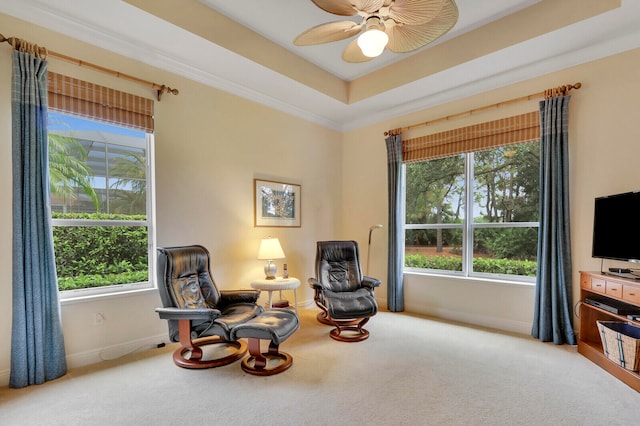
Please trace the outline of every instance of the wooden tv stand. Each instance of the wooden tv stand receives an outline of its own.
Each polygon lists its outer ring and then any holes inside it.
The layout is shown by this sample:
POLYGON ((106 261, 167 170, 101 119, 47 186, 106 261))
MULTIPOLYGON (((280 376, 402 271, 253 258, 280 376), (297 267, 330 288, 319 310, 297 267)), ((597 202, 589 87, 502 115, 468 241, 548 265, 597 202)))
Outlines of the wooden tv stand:
MULTIPOLYGON (((640 326, 640 322, 630 320, 625 316, 616 314, 582 302, 580 306, 580 315, 578 343, 578 352, 640 393, 640 374, 624 369, 605 357, 602 347, 601 338, 595 321, 625 321, 640 326)), ((588 272, 580 271, 580 295, 581 301, 591 296, 603 297, 625 302, 640 307, 640 280, 636 280, 612 276, 597 272, 588 272)))

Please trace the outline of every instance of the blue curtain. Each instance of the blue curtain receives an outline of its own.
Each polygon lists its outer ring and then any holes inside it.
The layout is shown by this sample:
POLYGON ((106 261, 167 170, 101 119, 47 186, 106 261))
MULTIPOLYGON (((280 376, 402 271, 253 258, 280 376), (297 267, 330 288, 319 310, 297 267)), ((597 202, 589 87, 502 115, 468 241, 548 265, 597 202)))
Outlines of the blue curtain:
POLYGON ((47 61, 28 53, 13 51, 12 102, 13 219, 12 325, 10 387, 19 388, 57 378, 65 374, 67 370, 56 276, 49 197, 47 129, 47 61))
POLYGON ((387 296, 388 309, 393 312, 404 311, 403 269, 401 248, 403 247, 402 239, 403 237, 402 226, 403 222, 402 213, 402 141, 400 135, 391 135, 386 140, 388 159, 388 268, 387 284, 388 290, 387 296))
POLYGON ((552 341, 556 344, 576 344, 576 338, 573 330, 572 319, 572 267, 570 243, 568 125, 568 108, 570 96, 557 96, 540 102, 541 137, 540 144, 540 217, 535 308, 532 336, 546 342, 552 341))

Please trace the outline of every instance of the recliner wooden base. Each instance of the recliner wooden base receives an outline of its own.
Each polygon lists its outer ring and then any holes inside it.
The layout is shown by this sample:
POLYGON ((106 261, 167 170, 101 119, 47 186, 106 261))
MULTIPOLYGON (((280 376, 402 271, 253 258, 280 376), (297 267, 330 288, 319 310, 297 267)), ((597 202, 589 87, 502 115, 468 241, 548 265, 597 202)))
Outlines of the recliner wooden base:
POLYGON ((343 322, 340 320, 335 320, 331 323, 335 328, 330 331, 330 337, 337 341, 346 342, 357 342, 365 340, 369 337, 369 331, 362 327, 369 321, 369 318, 365 318, 359 321, 349 320, 343 322), (341 334, 346 331, 347 335, 341 334), (352 325, 355 321, 356 325, 352 325))
POLYGON ((286 370, 291 367, 293 360, 292 356, 287 353, 278 351, 280 346, 270 341, 268 352, 262 354, 260 346, 260 339, 254 338, 249 338, 248 343, 250 356, 243 359, 241 364, 242 370, 249 374, 261 376, 268 376, 278 374, 286 370), (268 367, 268 362, 273 359, 278 360, 278 364, 272 367, 268 367))
POLYGON ((353 326, 347 327, 335 328, 330 331, 330 337, 337 341, 346 342, 357 342, 365 340, 370 336, 368 330, 353 326), (354 335, 345 336, 341 333, 345 331, 351 331, 357 333, 354 335))
POLYGON ((188 342, 180 341, 181 345, 173 354, 173 360, 176 365, 183 368, 194 369, 214 368, 230 364, 244 357, 247 352, 247 344, 243 341, 239 340, 235 341, 229 341, 217 336, 212 336, 194 340, 188 339, 188 342), (202 359, 203 354, 202 347, 210 345, 220 345, 224 344, 230 347, 235 348, 233 352, 223 357, 207 360, 202 359), (189 353, 189 357, 185 356, 189 353))

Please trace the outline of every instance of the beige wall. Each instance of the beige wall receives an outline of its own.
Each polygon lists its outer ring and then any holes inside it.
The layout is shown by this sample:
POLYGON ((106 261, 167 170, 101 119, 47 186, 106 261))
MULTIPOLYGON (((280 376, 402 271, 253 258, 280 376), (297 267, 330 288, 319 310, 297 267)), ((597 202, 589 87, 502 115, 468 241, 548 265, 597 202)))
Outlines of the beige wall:
MULTIPOLYGON (((205 245, 211 252, 214 278, 220 288, 248 288, 252 279, 262 277, 264 262, 256 259, 260 239, 267 236, 279 236, 291 274, 303 282, 297 292, 300 303, 311 303, 312 293, 305 280, 313 274, 316 240, 338 238, 341 232, 341 134, 226 93, 84 44, 0 14, 0 27, 3 33, 46 45, 49 49, 179 89, 179 96, 166 95, 155 106, 155 152, 157 227, 157 244, 163 246, 197 243, 205 245), (254 228, 253 223, 253 178, 287 181, 301 185, 302 228, 254 228)), ((118 356, 140 347, 152 347, 166 339, 166 322, 158 318, 154 311, 160 302, 156 290, 135 295, 97 298, 80 302, 64 302, 62 308, 64 334, 69 365, 76 366, 118 356), (93 314, 103 312, 106 320, 102 326, 93 325, 93 314)), ((11 160, 11 109, 10 105, 11 49, 4 43, 0 48, 0 192, 3 200, 0 204, 0 269, 3 273, 0 283, 0 341, 6 342, 0 348, 0 385, 7 383, 10 362, 11 310, 12 173, 11 160)), ((147 97, 155 96, 151 89, 52 59, 48 69, 147 97)), ((280 271, 284 261, 277 261, 280 271)))
MULTIPOLYGON (((157 239, 159 246, 200 243, 211 249, 215 280, 221 288, 247 287, 252 278, 262 275, 262 262, 254 259, 260 238, 273 234, 281 239, 291 274, 302 279, 298 299, 307 303, 313 298, 305 278, 312 276, 316 239, 347 238, 359 240, 365 258, 369 226, 380 223, 386 227, 373 233, 369 274, 383 279, 383 288, 376 293, 381 305, 386 306, 387 180, 384 131, 536 92, 562 84, 581 81, 584 87, 574 93, 570 109, 571 204, 574 265, 574 299, 578 297, 578 269, 598 270, 601 263, 590 256, 593 197, 640 188, 640 176, 637 171, 640 136, 635 117, 640 91, 636 73, 640 65, 639 50, 536 78, 487 93, 350 132, 344 135, 228 94, 18 21, 0 14, 0 26, 5 33, 45 44, 48 48, 180 89, 180 96, 165 95, 156 106, 156 134, 157 239), (302 185, 302 229, 253 228, 252 184, 255 177, 290 181, 302 185)), ((166 326, 152 311, 160 302, 155 291, 132 296, 110 297, 62 305, 67 354, 72 366, 114 357, 142 345, 152 345, 166 335, 166 326), (105 325, 93 326, 93 314, 98 311, 105 313, 105 325)), ((534 292, 532 286, 499 284, 471 279, 455 279, 421 275, 408 275, 405 280, 406 311, 429 314, 525 333, 530 331, 534 292)), ((0 46, 0 193, 4 200, 0 205, 0 270, 4 271, 0 286, 0 341, 10 342, 11 304, 11 197, 10 48, 0 46)), ((151 98, 149 89, 51 59, 49 69, 151 98)), ((513 114, 537 107, 534 101, 407 133, 405 138, 513 114)), ((0 344, 0 385, 9 381, 10 347, 0 344)))
MULTIPOLYGON (((11 303, 12 239, 12 176, 11 159, 12 155, 11 142, 11 108, 10 104, 11 72, 10 50, 3 45, 0 49, 0 165, 0 196, 3 200, 0 204, 0 271, 2 271, 2 278, 0 278, 0 337, 5 343, 0 348, 0 385, 8 384, 8 369, 10 365, 11 303)), ((0 14, 0 23, 5 21, 0 14)))
MULTIPOLYGON (((581 81, 584 87, 573 92, 570 104, 570 175, 572 252, 573 256, 573 295, 575 304, 579 297, 579 270, 600 270, 600 261, 591 257, 591 239, 593 219, 593 199, 597 196, 640 189, 640 173, 637 165, 640 154, 640 130, 637 124, 637 105, 640 94, 637 72, 640 66, 640 49, 539 77, 490 92, 347 133, 344 140, 343 226, 345 230, 362 229, 361 214, 367 218, 364 224, 374 223, 386 217, 386 152, 384 146, 384 131, 427 121, 538 92, 548 88, 581 81)), ((504 284, 472 279, 455 279, 430 275, 406 274, 405 279, 405 306, 407 311, 426 314, 528 334, 531 328, 535 293, 533 286, 504 284)), ((536 100, 473 115, 450 122, 414 129, 402 136, 408 138, 538 109, 536 100)), ((372 249, 372 272, 386 279, 386 250, 372 249)), ((384 241, 375 241, 382 246, 386 245, 387 237, 384 232, 384 241)), ((605 268, 617 264, 605 261, 605 268)))

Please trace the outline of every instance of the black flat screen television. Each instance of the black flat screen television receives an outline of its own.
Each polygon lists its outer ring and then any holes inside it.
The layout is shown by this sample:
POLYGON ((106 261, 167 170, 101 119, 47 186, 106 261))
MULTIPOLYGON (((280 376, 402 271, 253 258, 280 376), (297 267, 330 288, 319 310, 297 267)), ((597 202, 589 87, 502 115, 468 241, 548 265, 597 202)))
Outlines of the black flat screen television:
POLYGON ((633 262, 640 262, 640 192, 630 192, 595 198, 592 256, 596 258, 612 259, 633 262))

